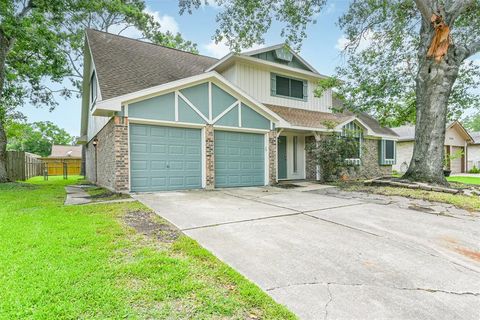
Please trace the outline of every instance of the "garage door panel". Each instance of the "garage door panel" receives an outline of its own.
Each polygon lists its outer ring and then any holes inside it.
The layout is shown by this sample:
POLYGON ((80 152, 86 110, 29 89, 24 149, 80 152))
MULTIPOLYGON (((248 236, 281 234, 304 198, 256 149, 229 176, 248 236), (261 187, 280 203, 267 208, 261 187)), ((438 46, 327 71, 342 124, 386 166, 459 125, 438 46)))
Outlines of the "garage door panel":
POLYGON ((202 181, 201 178, 201 130, 199 129, 168 127, 149 125, 131 124, 130 129, 131 187, 132 191, 157 191, 201 188, 202 181))
POLYGON ((265 170, 264 135, 260 134, 237 132, 219 131, 215 131, 215 181, 217 187, 253 186, 264 184, 265 170))

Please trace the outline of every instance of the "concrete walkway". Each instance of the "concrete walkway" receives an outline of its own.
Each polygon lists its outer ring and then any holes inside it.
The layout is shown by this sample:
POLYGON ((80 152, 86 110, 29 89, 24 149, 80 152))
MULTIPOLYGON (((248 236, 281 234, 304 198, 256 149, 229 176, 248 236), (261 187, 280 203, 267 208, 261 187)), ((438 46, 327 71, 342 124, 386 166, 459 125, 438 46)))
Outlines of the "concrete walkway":
POLYGON ((400 207, 396 203, 367 201, 360 198, 340 198, 315 189, 297 188, 288 190, 268 187, 264 188, 245 188, 204 191, 174 192, 139 194, 134 197, 152 208, 218 257, 258 285, 280 303, 284 304, 303 319, 480 319, 480 221, 477 216, 453 212, 448 216, 431 214, 400 207))
POLYGON ((72 186, 66 186, 65 189, 67 194, 65 200, 64 205, 76 205, 87 204, 91 202, 89 194, 80 186, 70 185, 72 186))

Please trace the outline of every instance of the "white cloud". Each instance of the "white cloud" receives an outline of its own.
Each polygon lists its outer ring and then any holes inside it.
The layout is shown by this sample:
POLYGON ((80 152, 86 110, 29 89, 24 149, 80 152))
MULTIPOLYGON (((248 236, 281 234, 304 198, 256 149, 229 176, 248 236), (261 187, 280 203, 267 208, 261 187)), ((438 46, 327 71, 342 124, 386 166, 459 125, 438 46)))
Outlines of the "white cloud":
POLYGON ((177 22, 174 17, 167 15, 161 15, 159 11, 154 11, 147 7, 144 11, 154 17, 155 21, 156 21, 160 24, 162 32, 163 31, 169 31, 173 33, 175 33, 179 32, 179 27, 177 22))
MULTIPOLYGON (((367 31, 362 37, 359 44, 357 48, 357 51, 362 51, 369 47, 371 44, 373 40, 373 32, 367 31)), ((344 35, 341 36, 341 37, 337 39, 337 41, 335 45, 335 49, 339 51, 343 51, 350 43, 349 39, 344 35)))
MULTIPOLYGON (((225 56, 230 53, 231 50, 225 42, 215 43, 215 41, 211 40, 208 44, 202 45, 205 50, 207 55, 210 55, 217 58, 221 58, 225 56)), ((259 49, 264 47, 263 45, 259 45, 255 44, 250 48, 245 49, 244 51, 247 51, 259 49)))

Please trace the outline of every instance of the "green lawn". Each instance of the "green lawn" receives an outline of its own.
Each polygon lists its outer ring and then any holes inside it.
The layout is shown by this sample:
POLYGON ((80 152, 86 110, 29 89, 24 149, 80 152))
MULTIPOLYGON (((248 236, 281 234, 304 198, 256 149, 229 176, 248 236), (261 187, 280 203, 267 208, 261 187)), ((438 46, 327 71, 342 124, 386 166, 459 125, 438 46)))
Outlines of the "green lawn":
POLYGON ((465 184, 480 185, 480 177, 461 176, 453 176, 451 177, 447 177, 447 181, 452 182, 456 182, 465 184))
POLYGON ((65 194, 63 185, 75 183, 78 178, 71 178, 67 181, 52 177, 49 182, 34 178, 26 184, 13 183, 0 185, 0 319, 143 319, 147 318, 168 319, 295 319, 294 315, 285 308, 277 304, 257 287, 217 259, 191 239, 182 235, 137 202, 80 206, 63 206, 65 194), (159 232, 153 233, 147 227, 143 233, 136 232, 142 228, 137 217, 146 217, 158 226, 159 232))

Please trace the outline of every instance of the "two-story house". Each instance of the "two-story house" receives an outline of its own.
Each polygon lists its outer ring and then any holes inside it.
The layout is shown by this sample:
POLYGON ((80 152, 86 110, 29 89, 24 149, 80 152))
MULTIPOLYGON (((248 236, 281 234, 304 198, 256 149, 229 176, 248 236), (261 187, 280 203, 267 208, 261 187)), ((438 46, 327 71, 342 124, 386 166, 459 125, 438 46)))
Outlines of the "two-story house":
POLYGON ((350 160, 360 164, 359 174, 366 177, 389 174, 396 155, 395 148, 396 134, 366 114, 332 113, 332 91, 327 91, 320 98, 313 95, 318 80, 325 78, 295 52, 282 44, 242 54, 229 54, 220 60, 93 30, 87 30, 84 63, 81 140, 85 145, 87 179, 118 192, 133 192, 266 185, 285 179, 318 179, 320 169, 304 146, 333 131, 342 132, 355 130, 360 150, 350 160))

